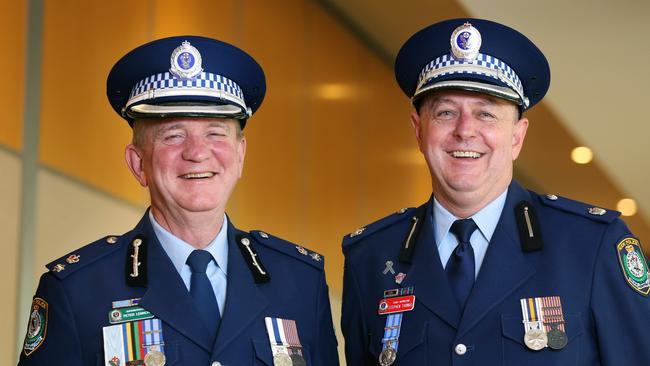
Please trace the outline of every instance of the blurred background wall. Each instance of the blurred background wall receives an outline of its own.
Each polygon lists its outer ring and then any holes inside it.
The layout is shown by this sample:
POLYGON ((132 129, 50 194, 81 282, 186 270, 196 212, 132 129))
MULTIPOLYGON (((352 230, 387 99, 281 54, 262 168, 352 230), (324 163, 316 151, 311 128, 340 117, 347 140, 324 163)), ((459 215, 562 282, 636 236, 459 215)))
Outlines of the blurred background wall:
MULTIPOLYGON (((230 201, 228 212, 236 226, 247 230, 261 229, 304 245, 325 255, 335 321, 338 329, 343 260, 340 251, 341 236, 402 207, 418 205, 427 199, 431 191, 427 169, 417 150, 408 119, 411 108, 394 81, 391 62, 398 47, 414 31, 443 18, 466 16, 489 17, 517 27, 552 53, 572 41, 551 40, 539 20, 514 24, 493 8, 482 9, 479 1, 418 0, 406 7, 388 1, 244 0, 126 0, 100 1, 68 0, 0 0, 0 41, 4 50, 0 63, 5 85, 0 89, 0 172, 0 226, 4 258, 0 271, 0 292, 6 295, 0 305, 0 365, 14 364, 24 336, 31 298, 46 263, 104 235, 119 234, 133 227, 148 205, 147 195, 130 175, 123 161, 123 148, 130 140, 130 127, 113 112, 105 98, 105 79, 114 62, 134 47, 156 38, 184 34, 204 35, 232 43, 252 54, 266 71, 268 90, 264 104, 247 125, 248 150, 244 175, 230 201)), ((599 152, 641 150, 640 142, 624 144, 620 136, 638 137, 634 129, 648 121, 647 112, 637 122, 630 118, 602 127, 610 137, 599 139, 581 132, 596 118, 587 114, 584 121, 558 100, 571 94, 572 83, 562 84, 552 103, 544 102, 530 112, 531 125, 523 154, 516 165, 517 178, 538 191, 561 194, 615 209, 620 198, 631 197, 648 183, 647 163, 626 163, 630 170, 619 172, 620 164, 602 158, 579 165, 571 160, 571 150, 584 144, 599 152), (613 139, 614 147, 600 146, 613 139)), ((636 212, 626 219, 642 240, 649 233, 641 199, 636 212)), ((613 103, 610 95, 591 101, 591 106, 613 103)), ((586 39, 584 43, 594 48, 606 40, 586 39)), ((553 15, 540 10, 549 23, 553 15)), ((506 10, 509 1, 499 1, 506 10)))

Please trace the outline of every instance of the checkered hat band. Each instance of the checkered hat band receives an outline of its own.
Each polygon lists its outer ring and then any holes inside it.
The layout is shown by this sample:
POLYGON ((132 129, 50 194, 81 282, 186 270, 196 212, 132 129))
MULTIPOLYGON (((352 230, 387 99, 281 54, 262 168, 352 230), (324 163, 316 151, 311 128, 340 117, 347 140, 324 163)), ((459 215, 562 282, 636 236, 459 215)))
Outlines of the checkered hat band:
POLYGON ((416 91, 433 79, 446 75, 458 73, 471 74, 476 74, 490 77, 506 84, 524 98, 523 87, 519 78, 512 68, 502 61, 492 56, 479 53, 477 57, 474 61, 470 62, 458 60, 451 55, 447 54, 437 58, 426 65, 420 74, 416 91))
POLYGON ((192 79, 180 79, 168 72, 152 75, 140 81, 134 86, 131 92, 127 106, 131 105, 136 102, 163 96, 179 96, 186 95, 215 96, 234 101, 239 102, 240 105, 245 106, 242 89, 233 81, 220 75, 206 72, 202 72, 196 77, 192 79))

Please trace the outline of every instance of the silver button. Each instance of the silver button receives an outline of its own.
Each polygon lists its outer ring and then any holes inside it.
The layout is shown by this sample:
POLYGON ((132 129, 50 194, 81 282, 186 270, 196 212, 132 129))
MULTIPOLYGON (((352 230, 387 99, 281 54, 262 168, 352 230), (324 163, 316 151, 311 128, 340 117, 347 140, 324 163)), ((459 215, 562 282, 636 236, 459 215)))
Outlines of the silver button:
POLYGON ((548 194, 546 197, 550 200, 554 201, 557 200, 558 200, 558 196, 553 194, 548 194))
POLYGON ((212 363, 211 366, 222 366, 222 364, 220 362, 216 361, 212 363))
POLYGON ((588 209, 589 214, 599 216, 605 215, 607 211, 604 209, 597 207, 593 207, 588 209))
POLYGON ((467 351, 467 347, 464 344, 460 343, 461 344, 457 344, 454 349, 455 353, 460 356, 464 355, 467 351))
POLYGON ((269 238, 269 235, 267 233, 260 231, 259 234, 262 238, 267 239, 269 238))

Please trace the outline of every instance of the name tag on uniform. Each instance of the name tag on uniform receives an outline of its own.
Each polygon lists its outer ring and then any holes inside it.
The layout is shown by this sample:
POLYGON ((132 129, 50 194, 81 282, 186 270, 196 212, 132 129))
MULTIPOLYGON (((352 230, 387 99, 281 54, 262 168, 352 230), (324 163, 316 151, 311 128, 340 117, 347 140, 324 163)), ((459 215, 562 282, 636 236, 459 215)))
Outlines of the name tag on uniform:
POLYGON ((415 301, 415 297, 413 294, 408 296, 403 296, 381 299, 379 302, 379 307, 378 311, 379 315, 391 314, 403 312, 410 311, 414 309, 415 301))

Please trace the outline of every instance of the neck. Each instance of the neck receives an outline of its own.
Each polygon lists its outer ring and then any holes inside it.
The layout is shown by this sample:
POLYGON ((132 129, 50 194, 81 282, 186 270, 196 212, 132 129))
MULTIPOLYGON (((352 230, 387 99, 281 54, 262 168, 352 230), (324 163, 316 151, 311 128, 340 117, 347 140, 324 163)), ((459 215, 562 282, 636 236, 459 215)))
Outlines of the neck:
POLYGON ((434 196, 439 203, 447 210, 456 217, 462 219, 470 217, 474 215, 482 209, 484 208, 500 196, 507 188, 506 186, 504 189, 489 195, 478 197, 471 194, 457 194, 449 195, 442 192, 437 192, 434 188, 434 196))
POLYGON ((185 212, 181 214, 174 214, 164 211, 152 206, 152 213, 157 223, 166 230, 197 249, 203 249, 209 245, 219 233, 224 222, 224 211, 220 209, 218 213, 213 211, 205 212, 185 212))

